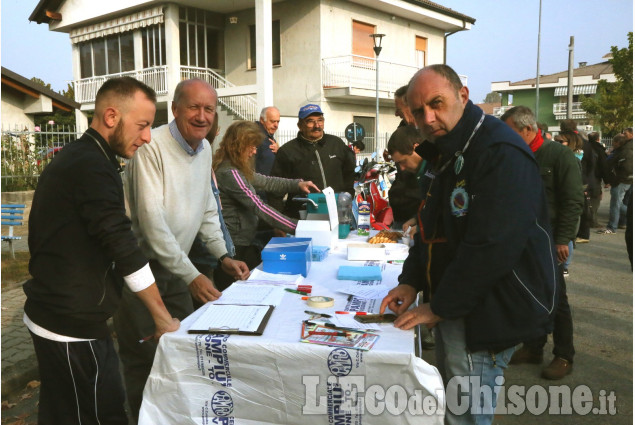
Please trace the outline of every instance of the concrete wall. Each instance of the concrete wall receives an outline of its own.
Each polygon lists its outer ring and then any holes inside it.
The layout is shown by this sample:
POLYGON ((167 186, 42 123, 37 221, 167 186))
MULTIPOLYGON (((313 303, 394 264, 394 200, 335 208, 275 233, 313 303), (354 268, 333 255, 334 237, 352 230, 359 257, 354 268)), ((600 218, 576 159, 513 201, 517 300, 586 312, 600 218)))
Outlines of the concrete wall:
POLYGON ((34 121, 32 116, 25 114, 24 109, 24 95, 9 88, 2 88, 1 112, 1 127, 5 130, 23 130, 26 128, 30 130, 34 129, 34 121))
MULTIPOLYGON (((334 102, 325 98, 322 89, 322 58, 352 54, 352 21, 357 20, 377 26, 377 32, 387 34, 382 43, 383 48, 380 59, 410 65, 415 65, 415 36, 428 38, 428 64, 443 62, 443 31, 401 18, 391 19, 391 15, 353 3, 339 0, 328 1, 314 0, 291 1, 272 4, 272 18, 281 22, 281 65, 273 68, 274 104, 282 111, 281 130, 296 130, 297 113, 300 107, 308 103, 319 103, 326 115, 326 132, 344 131, 345 127, 353 121, 353 116, 375 117, 375 98, 368 99, 366 104, 334 102)), ((237 85, 256 84, 256 71, 247 69, 249 53, 249 25, 254 25, 254 14, 253 9, 234 14, 238 19, 238 24, 227 24, 225 28, 225 49, 226 79, 237 85)), ((394 116, 394 107, 380 107, 379 132, 390 132, 398 125, 399 119, 394 116)))

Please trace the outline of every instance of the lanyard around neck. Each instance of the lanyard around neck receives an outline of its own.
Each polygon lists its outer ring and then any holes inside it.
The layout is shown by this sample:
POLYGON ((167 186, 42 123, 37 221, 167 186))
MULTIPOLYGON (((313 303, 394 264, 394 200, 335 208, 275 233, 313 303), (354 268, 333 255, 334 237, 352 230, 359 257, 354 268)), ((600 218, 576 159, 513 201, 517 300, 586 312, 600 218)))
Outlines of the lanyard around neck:
POLYGON ((456 160, 455 169, 455 173, 458 175, 462 169, 464 163, 463 154, 469 146, 471 141, 479 129, 483 122, 485 117, 483 112, 478 122, 474 128, 473 131, 467 141, 462 150, 456 151, 452 157, 447 161, 437 170, 432 172, 436 175, 440 175, 452 162, 456 160))

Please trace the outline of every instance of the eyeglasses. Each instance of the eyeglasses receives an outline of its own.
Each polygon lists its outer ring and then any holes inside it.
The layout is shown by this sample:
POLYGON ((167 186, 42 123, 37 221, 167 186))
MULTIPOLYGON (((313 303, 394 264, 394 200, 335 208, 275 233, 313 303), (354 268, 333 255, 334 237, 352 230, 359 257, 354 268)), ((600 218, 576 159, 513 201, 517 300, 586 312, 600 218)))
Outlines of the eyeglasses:
POLYGON ((314 119, 304 121, 305 125, 311 127, 315 126, 319 124, 321 125, 324 124, 324 118, 319 118, 315 120, 312 120, 314 119))

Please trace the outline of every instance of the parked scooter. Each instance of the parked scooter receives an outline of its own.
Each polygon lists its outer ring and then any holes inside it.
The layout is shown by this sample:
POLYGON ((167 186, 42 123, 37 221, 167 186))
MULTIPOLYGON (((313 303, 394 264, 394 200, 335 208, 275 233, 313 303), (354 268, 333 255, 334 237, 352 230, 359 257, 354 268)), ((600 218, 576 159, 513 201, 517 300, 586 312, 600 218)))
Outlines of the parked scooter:
POLYGON ((392 210, 388 202, 388 191, 394 178, 396 170, 391 163, 378 163, 376 160, 376 153, 371 154, 371 160, 365 159, 362 165, 356 168, 358 179, 355 184, 356 190, 356 205, 363 201, 369 202, 371 211, 371 228, 378 230, 388 230, 393 221, 393 217, 392 210))

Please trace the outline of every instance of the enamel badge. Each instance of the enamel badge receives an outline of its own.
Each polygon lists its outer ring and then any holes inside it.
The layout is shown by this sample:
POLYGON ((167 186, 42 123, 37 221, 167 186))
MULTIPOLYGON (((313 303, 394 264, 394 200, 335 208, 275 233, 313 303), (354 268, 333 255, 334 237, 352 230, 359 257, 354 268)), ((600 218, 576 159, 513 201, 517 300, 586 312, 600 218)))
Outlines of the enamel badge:
POLYGON ((462 180, 458 182, 451 195, 450 202, 451 212, 453 216, 457 217, 461 217, 466 215, 468 211, 468 206, 469 198, 464 186, 466 181, 462 180))

